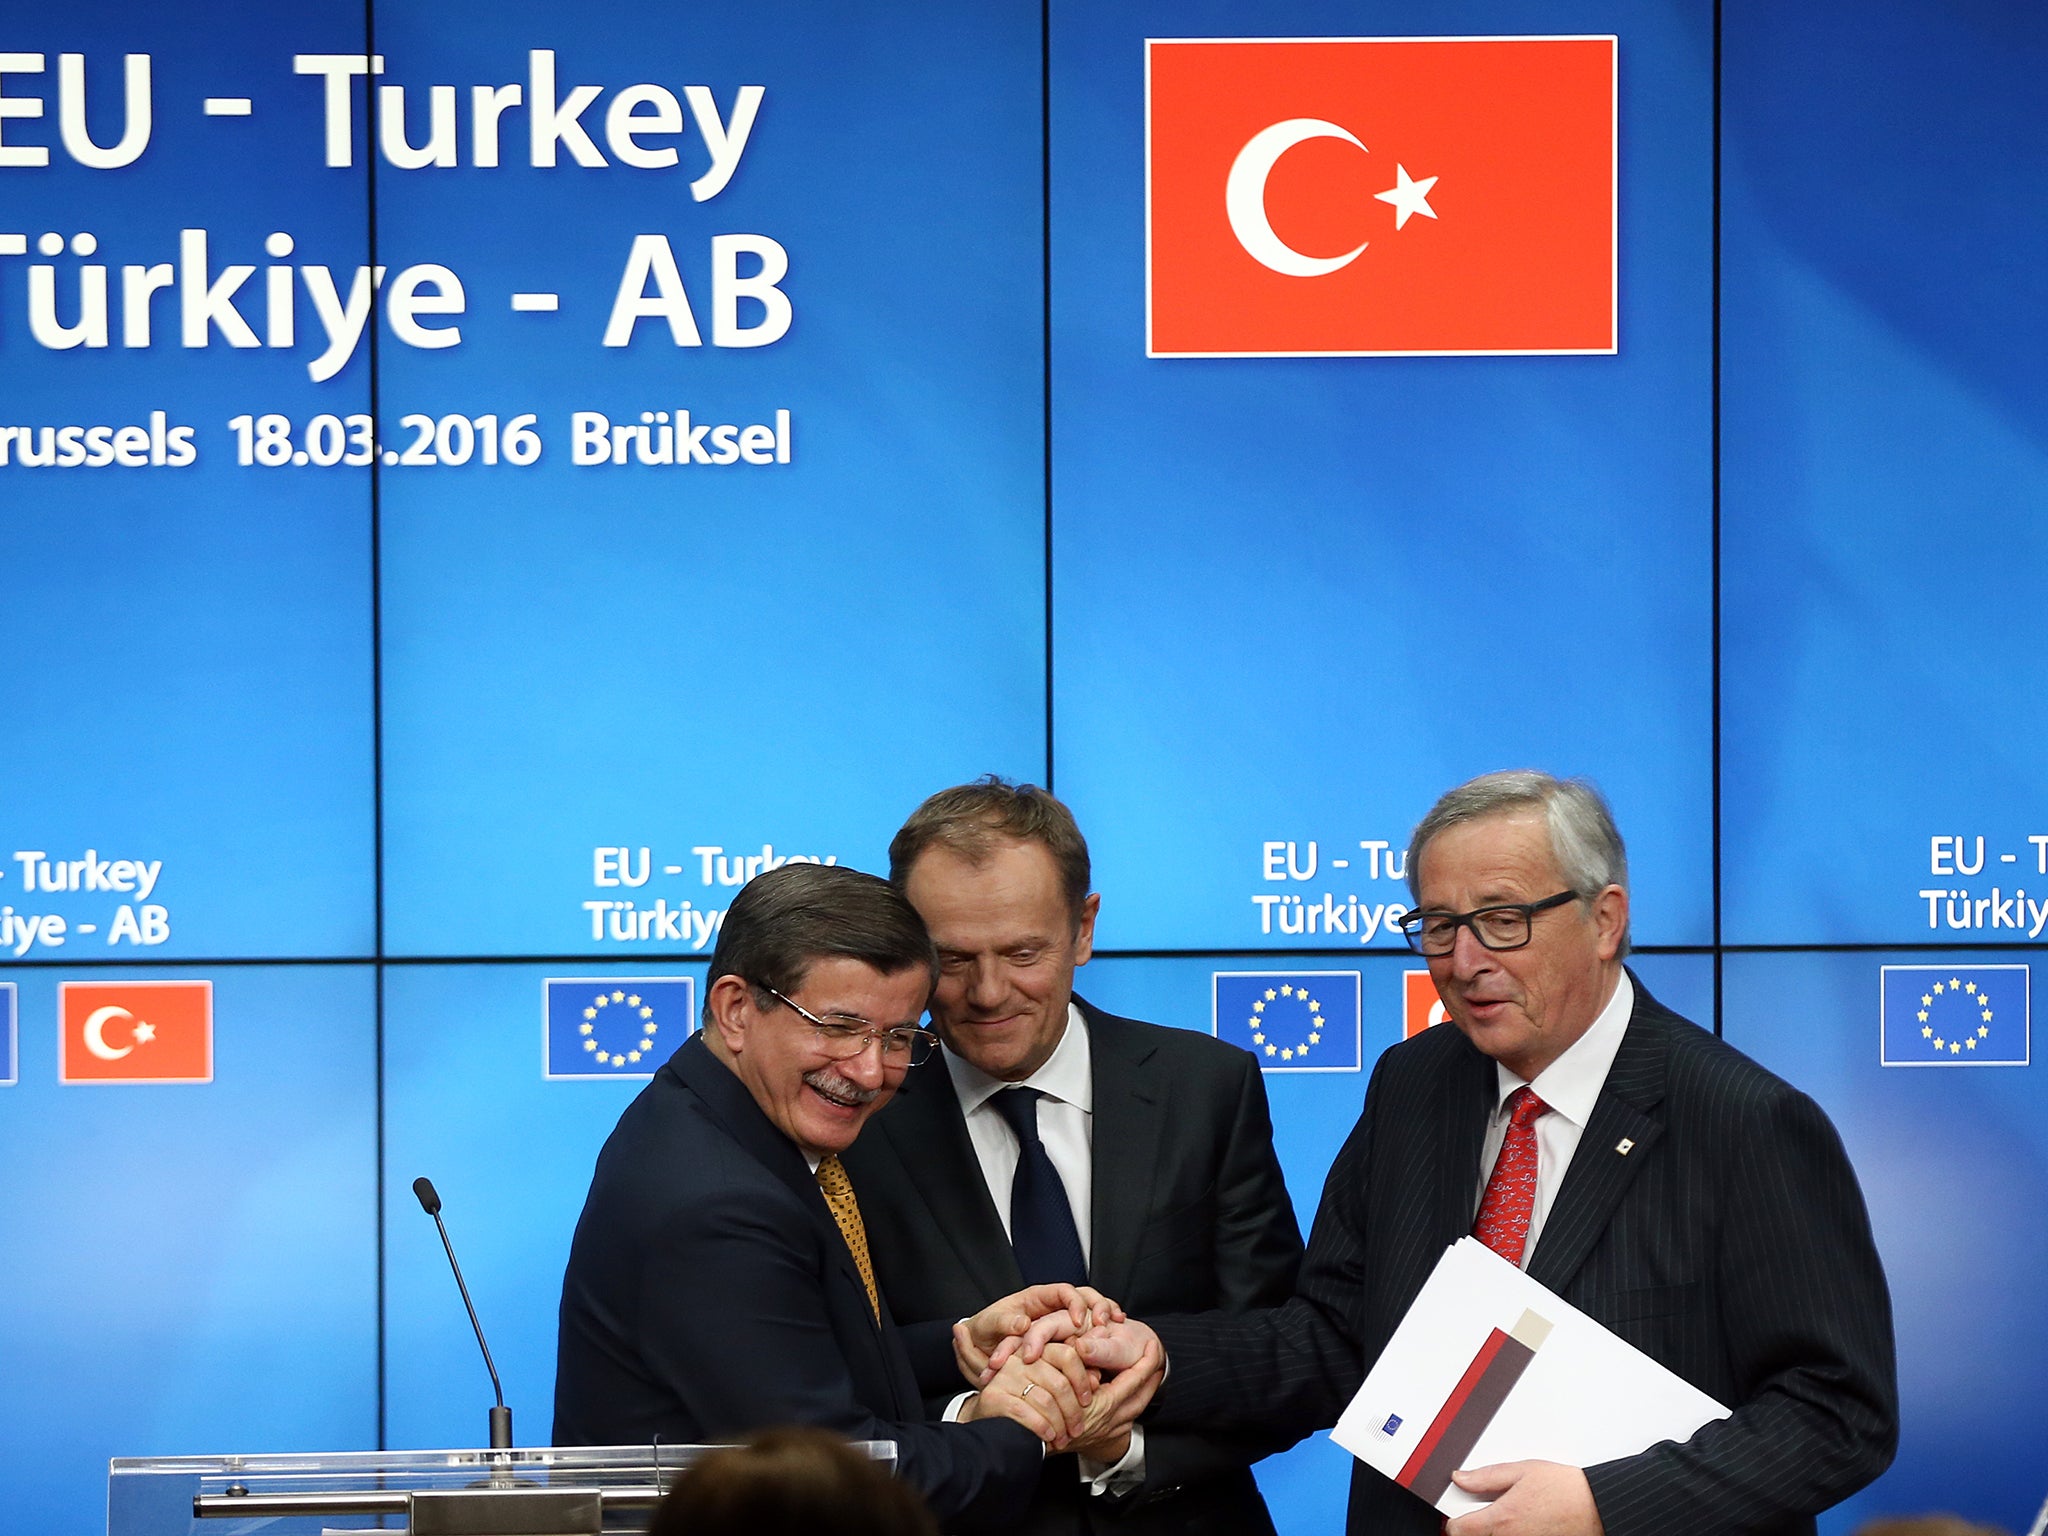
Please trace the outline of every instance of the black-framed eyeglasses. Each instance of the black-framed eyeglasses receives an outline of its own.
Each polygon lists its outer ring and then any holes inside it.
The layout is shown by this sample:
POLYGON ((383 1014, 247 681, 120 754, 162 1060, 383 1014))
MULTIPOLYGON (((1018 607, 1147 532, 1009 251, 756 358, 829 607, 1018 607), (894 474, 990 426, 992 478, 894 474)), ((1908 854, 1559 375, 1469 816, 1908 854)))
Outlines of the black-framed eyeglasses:
POLYGON ((818 1016, 770 986, 760 988, 805 1020, 812 1028, 821 1050, 833 1060, 849 1060, 865 1051, 870 1041, 879 1042, 884 1065, 918 1066, 928 1059, 937 1042, 937 1035, 913 1025, 881 1026, 851 1015, 818 1016))
POLYGON ((1492 905, 1460 914, 1439 910, 1411 910, 1397 921, 1412 950, 1425 956, 1441 956, 1453 952, 1459 927, 1469 927, 1477 941, 1489 951, 1512 951, 1526 946, 1531 942, 1534 916, 1578 898, 1579 892, 1569 889, 1539 902, 1492 905))

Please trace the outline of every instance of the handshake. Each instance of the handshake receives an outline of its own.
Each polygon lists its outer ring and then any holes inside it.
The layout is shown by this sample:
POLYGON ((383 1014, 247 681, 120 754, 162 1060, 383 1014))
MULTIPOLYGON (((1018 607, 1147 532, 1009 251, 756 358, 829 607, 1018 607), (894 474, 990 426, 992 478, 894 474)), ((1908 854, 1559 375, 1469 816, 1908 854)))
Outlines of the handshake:
POLYGON ((960 1419, 1006 1416, 1036 1433, 1051 1451, 1070 1451, 1106 1465, 1121 1460, 1130 1446, 1132 1425, 1148 1405, 1164 1373, 1164 1352, 1156 1335, 1145 1323, 1127 1318, 1119 1305, 1089 1287, 1056 1283, 1033 1286, 995 1302, 953 1327, 954 1355, 964 1378, 977 1392, 962 1405, 960 1419))

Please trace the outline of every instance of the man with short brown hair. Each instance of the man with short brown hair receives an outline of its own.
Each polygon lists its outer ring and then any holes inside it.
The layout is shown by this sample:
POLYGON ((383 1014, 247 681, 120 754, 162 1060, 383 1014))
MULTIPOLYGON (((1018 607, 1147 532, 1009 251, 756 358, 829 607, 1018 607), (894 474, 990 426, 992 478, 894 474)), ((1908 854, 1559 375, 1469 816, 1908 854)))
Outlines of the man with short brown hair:
MULTIPOLYGON (((1044 789, 989 778, 934 794, 911 816, 891 844, 891 877, 932 930, 940 964, 931 1013, 945 1049, 917 1070, 847 1158, 875 1241, 882 1292, 910 1344, 921 1384, 937 1406, 963 1387, 948 1337, 951 1321, 1028 1282, 1083 1281, 1132 1310, 1270 1306, 1290 1293, 1301 1253, 1299 1232, 1275 1154, 1262 1076, 1250 1055, 1204 1034, 1116 1017, 1073 996, 1073 971, 1091 958, 1099 897, 1090 891, 1087 846, 1067 808, 1044 789)), ((1256 1533, 1273 1529, 1248 1465, 1299 1436, 1124 1430, 1049 1459, 1023 1529, 1035 1533, 1256 1533)))

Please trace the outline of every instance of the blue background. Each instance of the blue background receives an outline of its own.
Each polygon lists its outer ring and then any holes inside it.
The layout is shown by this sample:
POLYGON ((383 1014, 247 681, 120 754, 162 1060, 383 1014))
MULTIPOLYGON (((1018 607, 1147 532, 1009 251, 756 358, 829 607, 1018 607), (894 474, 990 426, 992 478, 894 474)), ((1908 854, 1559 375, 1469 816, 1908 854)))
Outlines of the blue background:
MULTIPOLYGON (((0 1416, 24 1527, 97 1529, 108 1455, 476 1444, 487 1386, 414 1176, 435 1178, 526 1444, 547 1438, 559 1273, 596 1151, 637 1083, 543 1079, 544 979, 704 975, 699 943, 592 937, 589 900, 715 913, 764 852, 880 866, 891 831, 929 790, 991 770, 1052 784, 1089 832, 1105 903, 1084 993, 1110 1009, 1207 1031, 1216 971, 1358 971, 1362 1070, 1270 1074, 1279 1155, 1305 1228, 1376 1054, 1400 1036, 1403 954, 1393 942, 1266 931, 1256 896, 1406 901, 1361 843, 1401 844, 1438 790, 1477 771, 1529 762, 1603 783, 1633 849, 1638 974, 1657 995, 1816 1095, 1857 1161, 1894 1288, 1905 1418, 1898 1465, 1822 1525, 1938 1507, 2024 1530, 2047 1489, 2038 1295, 2048 1177, 2039 1064, 1956 1072, 1881 1067, 1881 966, 2034 962, 2048 934, 1952 926, 1944 896, 2048 895, 2048 737, 2035 613, 2048 570, 2048 376, 2043 15, 1999 2, 1307 3, 645 6, 214 1, 181 13, 99 0, 53 15, 0 9, 0 51, 44 51, 50 69, 0 82, 47 113, 0 122, 6 144, 57 144, 57 52, 86 53, 94 134, 116 136, 121 53, 152 55, 156 126, 145 158, 122 170, 0 168, 0 233, 92 232, 109 267, 175 260, 179 229, 206 228, 214 266, 257 265, 240 298, 260 332, 265 236, 289 231, 297 264, 446 263, 466 285, 461 346, 414 349, 377 319, 337 378, 308 380, 319 329, 301 288, 295 349, 178 346, 176 294, 159 295, 150 346, 46 351, 27 332, 27 257, 0 257, 0 425, 173 420, 199 429, 190 470, 1 468, 0 904, 100 927, 0 966, 19 994, 19 1080, 0 1091, 0 1416), (1142 44, 1145 37, 1513 34, 1619 35, 1620 352, 1612 357, 1146 360, 1142 44), (428 85, 456 84, 465 162, 469 85, 526 82, 529 48, 556 49, 560 86, 602 85, 588 130, 627 84, 766 89, 738 174, 714 199, 689 197, 705 153, 686 116, 676 170, 527 165, 524 109, 508 114, 498 169, 323 165, 319 81, 290 72, 293 52, 361 52, 371 36, 421 138, 428 85), (212 1084, 58 1087, 56 984, 132 975, 214 981, 212 1084), (668 235, 708 343, 710 238, 756 232, 789 251, 790 334, 762 349, 678 348, 649 320, 623 350, 597 344, 633 236, 668 235), (395 445, 400 414, 537 414, 547 449, 531 467, 237 467, 228 417, 375 412, 395 445), (574 467, 568 414, 659 409, 743 424, 793 413, 788 467, 574 467), (114 897, 23 892, 17 849, 80 857, 160 859, 169 939, 145 949, 107 943, 114 897), (201 95, 250 95, 251 119, 201 118, 201 95), (558 313, 513 314, 512 290, 559 291, 558 313)), ((1337 1525, 1349 1460, 1320 1436, 1259 1471, 1286 1536, 1337 1525)), ((74 314, 80 258, 55 258, 60 317, 74 314)))

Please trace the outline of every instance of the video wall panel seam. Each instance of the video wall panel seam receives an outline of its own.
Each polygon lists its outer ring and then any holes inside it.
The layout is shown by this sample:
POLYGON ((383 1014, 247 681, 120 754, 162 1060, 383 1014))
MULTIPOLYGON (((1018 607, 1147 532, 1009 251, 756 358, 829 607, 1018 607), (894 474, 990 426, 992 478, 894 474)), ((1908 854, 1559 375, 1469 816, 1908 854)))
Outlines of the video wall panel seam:
POLYGON ((1710 729, 1709 767, 1711 790, 1710 827, 1711 911, 1713 967, 1713 1032, 1718 1038, 1724 1035, 1723 972, 1722 741, 1722 596, 1721 592, 1722 444, 1722 226, 1723 0, 1714 0, 1712 34, 1711 144, 1712 166, 1710 357, 1710 729))
POLYGON ((1041 305, 1042 383, 1041 411, 1043 504, 1042 599, 1044 654, 1043 689, 1045 788, 1056 793, 1054 685, 1055 675, 1054 548, 1053 327, 1051 0, 1040 0, 1041 305))
MULTIPOLYGON (((374 1175, 376 1356, 375 1361, 376 1444, 388 1449, 388 1269, 386 1247, 386 1121, 385 854, 382 512, 383 464, 373 454, 369 466, 369 502, 372 705, 371 732, 373 803, 373 943, 377 962, 374 1001, 374 1175)), ((367 88, 359 148, 366 169, 365 238, 370 271, 379 271, 378 157, 374 151, 382 105, 379 91, 367 88)), ((382 327, 368 326, 367 348, 369 412, 372 422, 382 421, 382 327)), ((376 59, 376 0, 364 0, 364 57, 376 59)))
MULTIPOLYGON (((7 960, 6 971, 45 972, 154 971, 188 969, 263 969, 310 970, 369 967, 387 970, 449 966, 511 966, 531 964, 606 966, 606 956, 574 951, 513 953, 491 952, 403 955, 190 956, 157 958, 69 960, 29 959, 7 960)), ((2044 949, 2041 940, 1959 940, 1955 941, 1877 941, 1814 943, 1635 944, 1629 952, 1636 955, 1703 955, 1843 954, 2036 953, 2044 949)), ((1394 947, 1367 949, 1212 945, 1204 946, 1097 946, 1092 953, 1103 959, 1222 956, 1305 957, 1342 957, 1356 960, 1415 959, 1407 949, 1394 947)), ((636 953, 627 964, 709 964, 708 951, 647 951, 636 953)))

